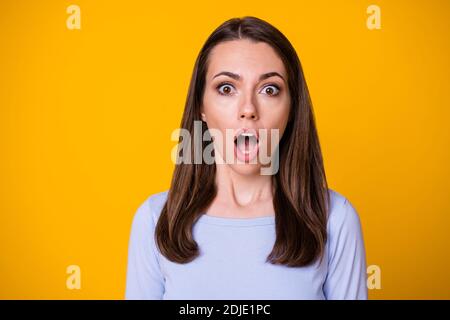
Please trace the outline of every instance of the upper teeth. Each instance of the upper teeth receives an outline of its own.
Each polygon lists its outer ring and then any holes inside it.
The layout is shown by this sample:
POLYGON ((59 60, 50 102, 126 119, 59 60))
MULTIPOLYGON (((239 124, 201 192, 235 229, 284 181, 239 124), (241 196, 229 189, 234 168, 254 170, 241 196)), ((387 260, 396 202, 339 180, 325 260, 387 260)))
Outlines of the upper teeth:
POLYGON ((240 133, 239 135, 235 137, 235 140, 237 140, 239 136, 248 137, 255 137, 257 139, 255 134, 250 132, 243 132, 245 133, 240 133))

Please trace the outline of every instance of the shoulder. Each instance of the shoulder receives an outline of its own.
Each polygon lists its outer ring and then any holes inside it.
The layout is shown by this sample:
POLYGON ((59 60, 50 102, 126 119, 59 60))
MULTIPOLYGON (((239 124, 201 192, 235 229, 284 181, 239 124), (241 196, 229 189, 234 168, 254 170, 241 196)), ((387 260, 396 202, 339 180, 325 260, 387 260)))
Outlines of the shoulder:
POLYGON ((160 215, 167 198, 168 190, 161 192, 152 194, 147 197, 138 207, 133 219, 133 223, 136 223, 148 225, 155 225, 160 215))
POLYGON ((329 233, 334 233, 338 232, 343 229, 350 232, 354 231, 358 233, 361 225, 359 214, 351 202, 343 195, 329 188, 330 203, 329 210, 327 227, 329 233))

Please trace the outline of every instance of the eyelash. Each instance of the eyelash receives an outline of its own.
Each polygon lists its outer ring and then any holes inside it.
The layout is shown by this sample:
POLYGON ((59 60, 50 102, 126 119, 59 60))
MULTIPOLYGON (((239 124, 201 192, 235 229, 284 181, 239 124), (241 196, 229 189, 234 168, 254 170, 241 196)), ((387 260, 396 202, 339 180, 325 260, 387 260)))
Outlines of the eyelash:
MULTIPOLYGON (((221 82, 216 88, 219 94, 224 96, 228 96, 230 94, 225 94, 221 92, 220 93, 220 88, 223 86, 227 85, 233 87, 234 89, 234 87, 231 83, 227 82, 221 82)), ((270 95, 268 96, 274 97, 279 95, 281 91, 281 89, 278 85, 274 84, 266 84, 268 85, 264 86, 263 90, 268 87, 275 87, 278 92, 275 94, 270 95)))

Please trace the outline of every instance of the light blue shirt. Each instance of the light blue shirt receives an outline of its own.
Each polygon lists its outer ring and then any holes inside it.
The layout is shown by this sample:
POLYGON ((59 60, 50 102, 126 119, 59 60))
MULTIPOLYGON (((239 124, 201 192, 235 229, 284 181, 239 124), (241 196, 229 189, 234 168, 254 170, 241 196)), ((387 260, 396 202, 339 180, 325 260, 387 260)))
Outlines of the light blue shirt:
POLYGON ((209 300, 222 299, 275 299, 367 299, 366 272, 366 257, 360 220, 358 214, 350 202, 337 192, 329 189, 331 200, 331 210, 327 226, 328 238, 323 260, 306 267, 290 267, 271 264, 265 261, 275 242, 275 216, 269 216, 253 218, 226 218, 206 215, 202 215, 193 227, 193 235, 200 248, 200 256, 186 264, 180 264, 169 261, 159 252, 154 239, 154 231, 157 220, 167 197, 167 191, 155 194, 146 199, 134 215, 129 243, 127 277, 125 299, 184 299, 188 300, 203 299, 209 300))

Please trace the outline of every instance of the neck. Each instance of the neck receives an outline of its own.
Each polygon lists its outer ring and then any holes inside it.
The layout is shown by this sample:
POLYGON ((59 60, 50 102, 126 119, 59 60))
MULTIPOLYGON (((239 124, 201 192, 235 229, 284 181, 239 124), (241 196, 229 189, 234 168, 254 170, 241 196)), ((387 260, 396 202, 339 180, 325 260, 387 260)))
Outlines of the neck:
POLYGON ((273 198, 272 189, 272 177, 269 175, 260 175, 259 173, 251 175, 243 175, 234 171, 227 165, 216 165, 216 174, 217 196, 231 204, 240 207, 245 207, 261 201, 269 201, 273 198))

